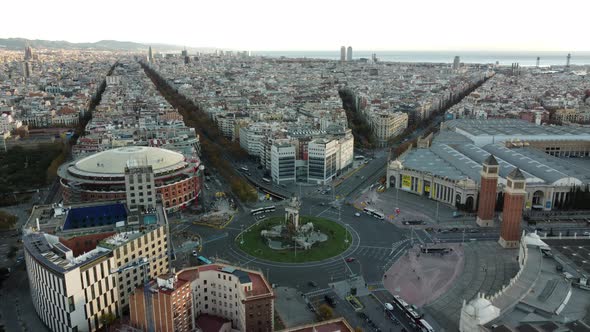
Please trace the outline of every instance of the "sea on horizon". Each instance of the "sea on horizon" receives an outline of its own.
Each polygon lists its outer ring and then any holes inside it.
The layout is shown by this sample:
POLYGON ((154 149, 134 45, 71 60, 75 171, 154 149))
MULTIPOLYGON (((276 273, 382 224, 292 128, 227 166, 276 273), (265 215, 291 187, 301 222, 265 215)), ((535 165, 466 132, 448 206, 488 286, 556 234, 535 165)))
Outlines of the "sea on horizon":
MULTIPOLYGON (((537 57, 540 57, 540 66, 563 66, 566 64, 568 52, 558 52, 550 51, 537 52, 507 51, 459 51, 455 52, 449 51, 369 51, 361 50, 357 51, 353 50, 353 59, 365 58, 370 59, 374 52, 380 61, 389 62, 428 63, 453 63, 454 57, 459 55, 461 63, 494 64, 498 61, 500 65, 509 66, 513 63, 519 63, 520 67, 536 66, 537 57)), ((253 51, 251 55, 274 57, 303 58, 311 58, 333 60, 340 60, 340 50, 334 51, 253 51)), ((570 65, 590 65, 590 52, 571 52, 570 65)))

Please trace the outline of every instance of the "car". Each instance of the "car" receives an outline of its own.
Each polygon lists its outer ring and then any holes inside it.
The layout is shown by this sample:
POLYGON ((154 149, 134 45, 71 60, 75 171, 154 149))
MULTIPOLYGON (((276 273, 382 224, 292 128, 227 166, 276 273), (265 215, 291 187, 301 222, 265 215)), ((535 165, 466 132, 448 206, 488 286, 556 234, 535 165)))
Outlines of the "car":
POLYGON ((336 303, 335 299, 331 296, 329 295, 325 295, 324 298, 325 301, 329 306, 334 307, 335 307, 335 303, 336 303))
POLYGON ((314 287, 314 288, 318 286, 316 282, 314 281, 309 281, 308 284, 310 287, 314 287))
POLYGON ((590 231, 585 231, 583 234, 586 236, 590 236, 590 231))
POLYGON ((357 211, 354 215, 357 217, 360 217, 362 215, 358 212, 357 211))
POLYGON ((349 257, 344 260, 349 263, 351 262, 354 262, 356 259, 353 257, 349 257))
POLYGON ((320 206, 325 206, 326 205, 323 201, 322 203, 321 201, 320 206))
POLYGON ((390 303, 385 303, 384 305, 385 309, 390 311, 394 310, 394 308, 392 304, 390 303))
POLYGON ((193 256, 197 257, 198 255, 198 254, 197 250, 193 250, 192 253, 193 256))

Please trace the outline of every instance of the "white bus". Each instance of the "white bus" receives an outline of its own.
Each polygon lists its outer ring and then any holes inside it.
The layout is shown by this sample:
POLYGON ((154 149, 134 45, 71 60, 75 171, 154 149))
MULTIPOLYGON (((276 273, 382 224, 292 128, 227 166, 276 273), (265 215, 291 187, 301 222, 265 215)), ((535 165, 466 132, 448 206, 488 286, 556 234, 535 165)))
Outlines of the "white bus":
POLYGON ((368 208, 364 208, 363 212, 364 211, 367 214, 376 218, 382 220, 385 218, 384 214, 375 210, 368 208))
POLYGON ((423 332, 433 332, 435 331, 432 327, 426 320, 420 318, 419 323, 423 332))
POLYGON ((246 172, 250 171, 249 170, 247 166, 243 166, 239 168, 241 169, 239 170, 246 172))
POLYGON ((271 180, 269 178, 264 177, 263 176, 262 181, 266 183, 271 183, 271 180))
POLYGON ((252 209, 251 211, 251 215, 255 216, 256 215, 269 212, 273 212, 276 210, 275 206, 267 206, 269 207, 264 207, 256 209, 252 209))

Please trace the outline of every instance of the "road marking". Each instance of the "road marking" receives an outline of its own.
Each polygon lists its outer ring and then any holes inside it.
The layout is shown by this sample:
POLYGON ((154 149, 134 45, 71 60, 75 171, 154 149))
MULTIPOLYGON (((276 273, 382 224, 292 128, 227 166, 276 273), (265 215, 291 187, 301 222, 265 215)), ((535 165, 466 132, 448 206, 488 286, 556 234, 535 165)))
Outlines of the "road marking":
POLYGON ((365 248, 380 249, 391 249, 391 247, 387 247, 373 246, 366 246, 360 245, 359 248, 365 248))
POLYGON ((434 241, 431 235, 426 230, 422 230, 426 235, 426 236, 430 241, 430 242, 434 243, 434 241))

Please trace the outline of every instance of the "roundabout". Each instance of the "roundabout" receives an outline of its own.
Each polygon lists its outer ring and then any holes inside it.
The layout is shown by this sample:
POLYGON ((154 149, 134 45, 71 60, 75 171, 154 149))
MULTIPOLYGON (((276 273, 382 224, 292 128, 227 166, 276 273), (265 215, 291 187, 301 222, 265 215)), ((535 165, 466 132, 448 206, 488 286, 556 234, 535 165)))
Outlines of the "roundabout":
POLYGON ((315 232, 326 235, 327 239, 323 241, 315 243, 309 248, 304 250, 303 247, 291 238, 285 238, 281 239, 283 246, 281 250, 268 243, 277 242, 276 240, 270 240, 261 235, 267 230, 279 226, 285 222, 283 218, 279 217, 275 217, 255 224, 240 234, 235 239, 235 246, 246 255, 260 262, 290 263, 294 265, 308 265, 304 263, 319 263, 324 261, 329 262, 343 258, 335 258, 349 251, 354 248, 353 244, 358 245, 358 239, 348 230, 346 226, 334 221, 323 218, 305 216, 301 216, 300 219, 302 224, 312 223, 315 232))

